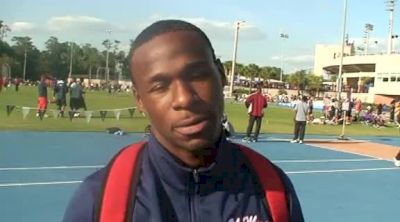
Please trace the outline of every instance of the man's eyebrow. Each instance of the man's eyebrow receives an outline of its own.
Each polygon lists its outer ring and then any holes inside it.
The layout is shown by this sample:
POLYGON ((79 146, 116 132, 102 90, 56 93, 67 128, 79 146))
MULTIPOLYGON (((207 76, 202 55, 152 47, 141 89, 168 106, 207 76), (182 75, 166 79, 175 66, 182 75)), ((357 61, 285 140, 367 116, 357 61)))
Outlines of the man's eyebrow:
POLYGON ((149 79, 148 82, 151 83, 156 82, 165 81, 169 79, 168 74, 164 72, 160 72, 160 73, 153 74, 149 79))
POLYGON ((200 60, 198 61, 192 62, 184 66, 186 67, 183 68, 183 72, 190 71, 194 69, 201 68, 208 68, 209 66, 209 62, 206 60, 200 60))

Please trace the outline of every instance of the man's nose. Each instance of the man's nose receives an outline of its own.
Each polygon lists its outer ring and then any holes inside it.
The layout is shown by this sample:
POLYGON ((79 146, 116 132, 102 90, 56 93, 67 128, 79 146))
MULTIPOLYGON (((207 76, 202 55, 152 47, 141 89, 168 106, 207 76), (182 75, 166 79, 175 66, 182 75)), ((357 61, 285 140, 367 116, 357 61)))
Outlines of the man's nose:
POLYGON ((172 107, 175 109, 183 109, 187 108, 192 105, 192 104, 198 97, 196 92, 190 84, 183 81, 177 81, 173 86, 173 95, 172 107))

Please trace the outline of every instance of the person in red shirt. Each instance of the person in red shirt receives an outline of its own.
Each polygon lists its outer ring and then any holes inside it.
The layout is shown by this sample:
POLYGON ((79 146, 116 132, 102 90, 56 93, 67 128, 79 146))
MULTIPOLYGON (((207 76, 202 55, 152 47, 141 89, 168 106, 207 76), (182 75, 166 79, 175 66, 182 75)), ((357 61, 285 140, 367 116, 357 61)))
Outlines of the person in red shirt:
POLYGON ((50 78, 46 75, 42 75, 38 87, 38 108, 36 116, 42 118, 45 114, 47 107, 48 103, 47 90, 48 82, 50 78))
POLYGON ((4 85, 3 81, 3 77, 0 73, 0 92, 2 91, 3 83, 4 85))
POLYGON ((257 142, 259 133, 260 132, 261 124, 264 113, 263 109, 267 107, 267 101, 266 97, 262 94, 262 87, 263 86, 259 85, 257 87, 257 91, 249 96, 245 101, 245 105, 248 109, 249 119, 249 121, 247 129, 246 136, 243 140, 245 142, 257 142), (256 127, 253 138, 251 136, 253 128, 254 122, 256 122, 256 127))

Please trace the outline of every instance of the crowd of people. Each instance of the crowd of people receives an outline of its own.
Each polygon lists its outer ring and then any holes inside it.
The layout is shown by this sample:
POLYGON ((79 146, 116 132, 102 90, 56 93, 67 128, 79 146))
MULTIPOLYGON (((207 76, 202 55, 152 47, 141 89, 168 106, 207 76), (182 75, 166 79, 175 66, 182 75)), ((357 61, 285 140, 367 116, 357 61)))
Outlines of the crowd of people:
POLYGON ((350 124, 354 122, 357 122, 376 127, 383 127, 388 125, 386 124, 394 124, 399 127, 400 115, 400 103, 393 99, 389 104, 384 104, 380 103, 376 104, 363 104, 360 99, 351 99, 353 100, 346 99, 341 103, 335 98, 324 97, 324 101, 323 112, 323 116, 317 120, 313 120, 313 123, 327 124, 331 124, 336 125, 345 123, 346 124, 350 124))
POLYGON ((79 117, 79 109, 87 110, 86 104, 84 96, 85 94, 84 87, 82 79, 78 78, 72 78, 68 83, 63 80, 59 80, 55 79, 49 75, 42 75, 37 87, 38 87, 38 107, 36 116, 41 117, 47 117, 46 111, 49 102, 57 104, 58 116, 60 117, 64 117, 65 109, 67 106, 67 95, 69 92, 69 107, 73 114, 73 117, 79 117), (53 96, 49 99, 47 90, 48 86, 53 88, 53 96))

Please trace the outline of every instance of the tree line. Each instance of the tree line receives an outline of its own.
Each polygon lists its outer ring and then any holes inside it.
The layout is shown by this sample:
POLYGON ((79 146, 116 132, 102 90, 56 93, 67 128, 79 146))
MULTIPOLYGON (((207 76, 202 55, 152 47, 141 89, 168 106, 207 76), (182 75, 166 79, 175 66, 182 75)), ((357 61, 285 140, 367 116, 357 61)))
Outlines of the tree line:
MULTIPOLYGON (((109 80, 116 79, 117 71, 115 67, 119 68, 122 78, 128 78, 130 74, 129 71, 129 55, 124 51, 119 49, 120 42, 117 40, 112 41, 108 39, 104 40, 102 49, 98 49, 90 44, 86 44, 80 45, 74 42, 60 42, 57 37, 52 36, 46 41, 44 50, 39 50, 33 43, 31 37, 27 36, 15 36, 11 38, 12 44, 3 41, 3 37, 12 30, 0 20, 0 67, 4 64, 8 64, 11 70, 12 78, 23 78, 25 58, 26 58, 26 63, 25 80, 38 80, 42 74, 50 74, 59 79, 66 79, 71 71, 74 74, 83 74, 88 75, 94 78, 101 72, 101 78, 104 78, 106 64, 108 59, 108 65, 111 76, 109 80)), ((282 72, 281 68, 272 66, 259 66, 253 63, 247 65, 236 62, 235 73, 248 78, 252 81, 256 78, 267 81, 272 79, 279 80, 282 72)), ((300 90, 317 91, 321 89, 323 80, 321 76, 316 76, 305 70, 300 70, 290 74, 282 74, 282 81, 288 83, 294 88, 300 90)), ((226 75, 230 75, 232 67, 232 60, 223 62, 226 75)))

